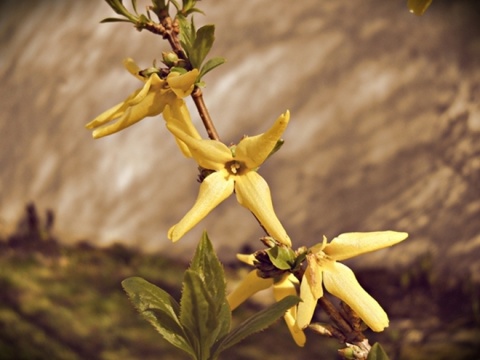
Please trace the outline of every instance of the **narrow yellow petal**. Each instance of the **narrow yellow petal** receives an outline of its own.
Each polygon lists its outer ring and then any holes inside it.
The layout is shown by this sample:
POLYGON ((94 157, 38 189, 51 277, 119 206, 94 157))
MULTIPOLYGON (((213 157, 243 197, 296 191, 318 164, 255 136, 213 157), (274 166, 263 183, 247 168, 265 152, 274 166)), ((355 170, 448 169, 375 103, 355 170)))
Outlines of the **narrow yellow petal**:
POLYGON ((194 69, 184 74, 180 74, 176 72, 170 73, 167 78, 167 81, 171 89, 175 94, 178 98, 183 98, 190 95, 193 91, 195 82, 199 74, 198 69, 194 69))
MULTIPOLYGON (((188 109, 186 106, 184 101, 180 99, 176 99, 169 104, 167 104, 163 112, 163 117, 167 123, 173 124, 181 129, 186 133, 192 137, 199 139, 201 138, 198 132, 192 123, 188 109)), ((190 150, 186 144, 182 141, 179 138, 175 137, 177 144, 181 151, 186 157, 191 158, 192 154, 190 150)))
POLYGON ((215 140, 197 139, 189 135, 180 127, 173 123, 166 122, 167 127, 174 136, 185 143, 188 147, 193 157, 202 168, 213 170, 219 170, 224 169, 226 163, 232 160, 231 150, 224 144, 215 140))
POLYGON ((261 224, 266 230, 268 234, 283 244, 291 247, 291 241, 287 233, 278 219, 273 208, 270 192, 268 185, 264 179, 259 174, 254 171, 249 171, 246 174, 235 176, 235 187, 237 199, 240 204, 248 209, 254 214, 261 224))
POLYGON ((239 260, 245 263, 253 266, 254 264, 255 259, 256 259, 254 254, 237 254, 236 256, 238 260, 239 260))
POLYGON ((155 74, 151 76, 150 76, 145 84, 142 89, 140 89, 137 93, 136 91, 136 95, 131 97, 127 102, 128 105, 131 106, 135 105, 143 101, 147 95, 148 94, 149 94, 154 77, 159 77, 155 74))
POLYGON ((180 99, 176 99, 166 106, 163 114, 166 121, 176 125, 183 131, 190 136, 196 139, 201 139, 200 135, 195 127, 192 122, 189 111, 184 101, 180 99))
POLYGON ((139 71, 141 70, 138 65, 134 62, 134 60, 130 58, 127 58, 123 60, 123 64, 124 66, 127 70, 129 72, 137 78, 145 82, 146 80, 145 78, 139 75, 139 71))
POLYGON ((101 126, 105 124, 122 115, 124 112, 128 107, 128 105, 124 102, 122 102, 107 110, 88 123, 84 126, 88 129, 93 129, 97 127, 101 126))
POLYGON ((361 286, 358 282, 352 270, 343 264, 331 261, 324 269, 323 274, 323 279, 326 290, 349 305, 358 316, 365 322, 368 327, 377 332, 382 331, 387 327, 389 323, 388 316, 376 300, 371 297, 361 286))
MULTIPOLYGON (((296 290, 295 285, 298 281, 293 274, 289 274, 288 276, 284 276, 281 280, 273 285, 273 289, 274 297, 277 302, 290 295, 298 295, 296 290)), ((302 347, 305 345, 306 339, 305 335, 301 328, 297 324, 297 307, 295 306, 285 312, 284 319, 294 340, 298 346, 302 347)))
POLYGON ((157 97, 155 93, 149 93, 143 100, 143 101, 127 108, 120 118, 114 122, 95 129, 92 137, 97 138, 113 134, 122 130, 138 122, 146 117, 157 115, 163 111, 165 104, 159 99, 157 97))
POLYGON ((290 332, 292 337, 297 345, 297 346, 302 347, 305 345, 306 341, 306 337, 303 331, 297 324, 296 318, 292 315, 292 307, 291 309, 287 310, 284 316, 284 319, 290 332))
POLYGON ((288 111, 277 119, 272 127, 263 134, 242 139, 236 147, 236 159, 245 163, 249 169, 255 169, 261 165, 266 159, 274 148, 277 142, 281 137, 287 126, 290 118, 289 111, 288 111))
POLYGON ((318 299, 323 296, 322 277, 321 271, 317 271, 310 266, 308 266, 302 279, 300 287, 300 296, 302 300, 298 305, 297 325, 302 329, 306 328, 310 323, 313 317, 318 299))
POLYGON ((273 289, 274 297, 277 302, 290 295, 297 295, 297 291, 295 287, 295 283, 291 280, 293 280, 292 277, 294 278, 294 274, 287 274, 282 277, 279 281, 274 283, 273 289))
POLYGON ((247 274, 247 275, 242 281, 235 289, 232 293, 227 296, 227 300, 232 311, 236 308, 246 300, 259 291, 267 289, 273 285, 273 279, 265 279, 258 276, 256 270, 253 270, 247 274))
POLYGON ((386 231, 379 231, 381 232, 349 233, 341 234, 326 245, 323 251, 333 259, 339 261, 394 245, 404 240, 408 237, 408 234, 404 232, 386 231))
POLYGON ((308 274, 307 279, 311 289, 312 293, 316 299, 318 299, 323 296, 322 277, 322 268, 317 260, 316 254, 307 254, 307 261, 308 265, 307 270, 309 270, 307 274, 308 274))
POLYGON ((233 180, 227 180, 222 172, 215 172, 205 178, 205 180, 201 183, 197 199, 193 207, 187 213, 180 222, 169 229, 168 238, 174 242, 178 240, 191 229, 219 204, 229 196, 232 194, 234 186, 233 180))

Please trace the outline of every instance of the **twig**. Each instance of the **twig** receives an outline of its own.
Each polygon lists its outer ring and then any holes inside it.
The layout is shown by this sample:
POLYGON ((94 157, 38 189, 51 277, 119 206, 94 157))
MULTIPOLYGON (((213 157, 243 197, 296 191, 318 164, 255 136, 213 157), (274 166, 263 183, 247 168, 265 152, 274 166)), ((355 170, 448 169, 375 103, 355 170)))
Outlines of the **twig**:
POLYGON ((200 88, 196 87, 192 93, 191 96, 196 106, 205 128, 210 139, 219 141, 220 139, 203 99, 203 94, 200 88))
POLYGON ((360 331, 356 331, 349 323, 348 321, 344 319, 340 312, 333 306, 332 302, 323 296, 317 301, 323 309, 332 320, 345 337, 346 341, 355 343, 360 342, 366 337, 360 331))

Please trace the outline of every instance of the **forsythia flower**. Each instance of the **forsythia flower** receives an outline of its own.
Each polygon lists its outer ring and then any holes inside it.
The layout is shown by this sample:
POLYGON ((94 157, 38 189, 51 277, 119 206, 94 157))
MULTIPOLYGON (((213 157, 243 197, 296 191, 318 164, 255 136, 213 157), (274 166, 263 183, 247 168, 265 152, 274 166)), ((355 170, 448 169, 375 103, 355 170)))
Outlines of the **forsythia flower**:
POLYGON ((323 296, 323 284, 326 290, 349 305, 360 318, 374 331, 382 331, 389 323, 388 316, 378 303, 362 288, 356 279, 354 273, 346 266, 337 262, 343 260, 372 251, 391 246, 406 239, 409 234, 402 232, 385 231, 381 232, 357 233, 348 233, 342 234, 327 244, 325 236, 323 242, 312 247, 307 254, 307 267, 300 285, 300 296, 303 301, 298 304, 297 324, 300 328, 304 328, 310 324, 318 299, 323 296))
MULTIPOLYGON (((273 291, 274 297, 277 302, 290 295, 298 296, 295 284, 298 284, 298 281, 294 275, 286 273, 277 281, 271 278, 266 279, 259 277, 256 270, 249 272, 243 281, 239 285, 227 298, 232 311, 247 299, 259 291, 272 287, 273 287, 273 291)), ((285 312, 284 319, 294 340, 298 346, 304 346, 306 341, 306 336, 296 323, 297 313, 297 306, 294 306, 285 312)), ((253 265, 254 257, 253 255, 246 256, 242 255, 238 255, 239 259, 253 265)))
POLYGON ((179 141, 183 142, 189 150, 192 156, 202 168, 215 171, 204 179, 200 186, 199 195, 192 209, 184 216, 182 220, 171 228, 168 233, 168 237, 173 241, 177 241, 219 204, 234 192, 239 203, 251 211, 270 235, 282 244, 291 246, 291 241, 285 230, 275 214, 268 185, 256 170, 267 158, 279 140, 289 122, 289 111, 280 116, 269 130, 260 135, 243 138, 237 145, 230 148, 217 140, 198 139, 194 138, 178 127, 173 119, 166 118, 167 127, 179 141))
MULTIPOLYGON (((104 112, 86 125, 86 128, 93 129, 93 137, 98 138, 112 134, 122 130, 138 122, 146 117, 158 115, 163 112, 166 106, 169 105, 174 113, 184 113, 188 111, 182 98, 190 95, 194 88, 194 85, 199 73, 197 69, 181 74, 177 72, 171 72, 166 79, 161 79, 156 72, 146 77, 139 74, 140 69, 131 58, 124 60, 124 64, 128 71, 138 79, 145 83, 142 89, 137 90, 121 103, 104 112)), ((201 138, 190 123, 185 125, 189 128, 190 135, 199 138, 201 138)))

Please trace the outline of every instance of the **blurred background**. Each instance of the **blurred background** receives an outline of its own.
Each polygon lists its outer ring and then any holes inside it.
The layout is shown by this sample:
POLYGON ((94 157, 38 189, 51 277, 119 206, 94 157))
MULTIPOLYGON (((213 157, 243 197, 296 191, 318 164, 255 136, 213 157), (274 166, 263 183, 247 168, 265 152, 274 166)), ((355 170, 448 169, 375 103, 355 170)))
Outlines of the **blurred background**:
MULTIPOLYGON (((436 0, 422 18, 409 14, 404 0, 386 1, 381 0, 320 2, 312 0, 297 2, 272 0, 232 2, 207 0, 198 3, 207 16, 196 15, 196 24, 215 23, 217 39, 211 54, 227 58, 227 63, 206 76, 204 97, 223 142, 228 143, 265 131, 284 110, 291 110, 291 121, 284 137, 286 145, 259 170, 271 186, 275 209, 296 246, 311 245, 344 232, 355 231, 398 230, 411 234, 403 244, 349 261, 365 288, 374 294, 391 315, 392 325, 383 338, 393 358, 473 359, 480 354, 480 76, 480 7, 477 2, 436 0)), ((0 6, 0 224, 3 287, 1 329, 16 327, 14 332, 3 331, 4 359, 22 358, 19 349, 28 347, 26 342, 7 348, 15 340, 29 338, 33 353, 27 353, 23 358, 118 358, 120 353, 107 352, 123 344, 123 358, 149 358, 143 353, 128 352, 148 337, 132 330, 128 348, 121 336, 108 338, 98 322, 78 329, 66 341, 57 332, 82 311, 83 320, 100 310, 109 320, 104 322, 116 330, 120 325, 111 318, 129 306, 119 287, 119 281, 130 274, 144 274, 175 288, 180 280, 162 275, 143 263, 169 270, 172 258, 180 266, 189 259, 202 231, 206 228, 225 264, 234 264, 234 253, 247 248, 257 250, 262 232, 251 215, 231 196, 179 242, 172 245, 165 234, 193 204, 198 191, 196 163, 181 156, 161 117, 146 119, 123 132, 95 141, 83 125, 136 90, 141 84, 122 67, 122 60, 130 56, 144 69, 169 48, 160 38, 146 32, 138 33, 130 24, 99 24, 100 20, 115 15, 103 0, 2 0, 0 6), (39 348, 48 343, 64 349, 52 357, 39 348), (65 323, 55 324, 43 319, 57 316, 66 311, 65 323), (91 290, 91 298, 78 299, 82 283, 91 290), (104 298, 119 300, 110 308, 98 304, 104 298), (40 311, 27 300, 44 298, 40 311), (53 291, 54 284, 63 284, 68 290, 53 291), (86 308, 71 310, 78 300, 86 308), (101 337, 101 344, 88 344, 101 337)), ((246 344, 236 358, 254 358, 246 344)), ((139 320, 138 327, 156 339, 156 334, 139 320)), ((191 105, 193 119, 200 129, 200 120, 191 105)), ((311 344, 311 354, 323 354, 317 346, 311 344)), ((267 343, 267 332, 256 341, 267 343)), ((140 9, 148 3, 138 1, 140 9)))

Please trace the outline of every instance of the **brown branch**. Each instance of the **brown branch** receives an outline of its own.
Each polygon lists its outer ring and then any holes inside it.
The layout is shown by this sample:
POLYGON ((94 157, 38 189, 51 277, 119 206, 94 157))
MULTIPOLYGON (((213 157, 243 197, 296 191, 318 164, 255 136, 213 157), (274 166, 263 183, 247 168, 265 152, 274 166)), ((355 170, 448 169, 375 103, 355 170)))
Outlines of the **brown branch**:
POLYGON ((201 89, 196 86, 191 95, 192 98, 196 106, 200 116, 208 135, 209 139, 220 141, 220 139, 203 99, 203 95, 201 89))
MULTIPOLYGON (((141 25, 146 29, 153 33, 158 34, 168 41, 172 49, 178 57, 186 62, 185 68, 192 71, 192 67, 185 52, 182 47, 178 38, 179 30, 178 20, 173 21, 166 10, 161 12, 159 15, 160 25, 152 22, 141 25)), ((191 95, 192 98, 195 104, 208 135, 210 139, 219 141, 220 139, 203 99, 203 94, 200 88, 196 86, 191 95)))
POLYGON ((330 300, 323 296, 317 301, 323 309, 332 320, 345 337, 347 342, 359 342, 366 338, 365 337, 362 332, 354 329, 335 307, 330 300))

